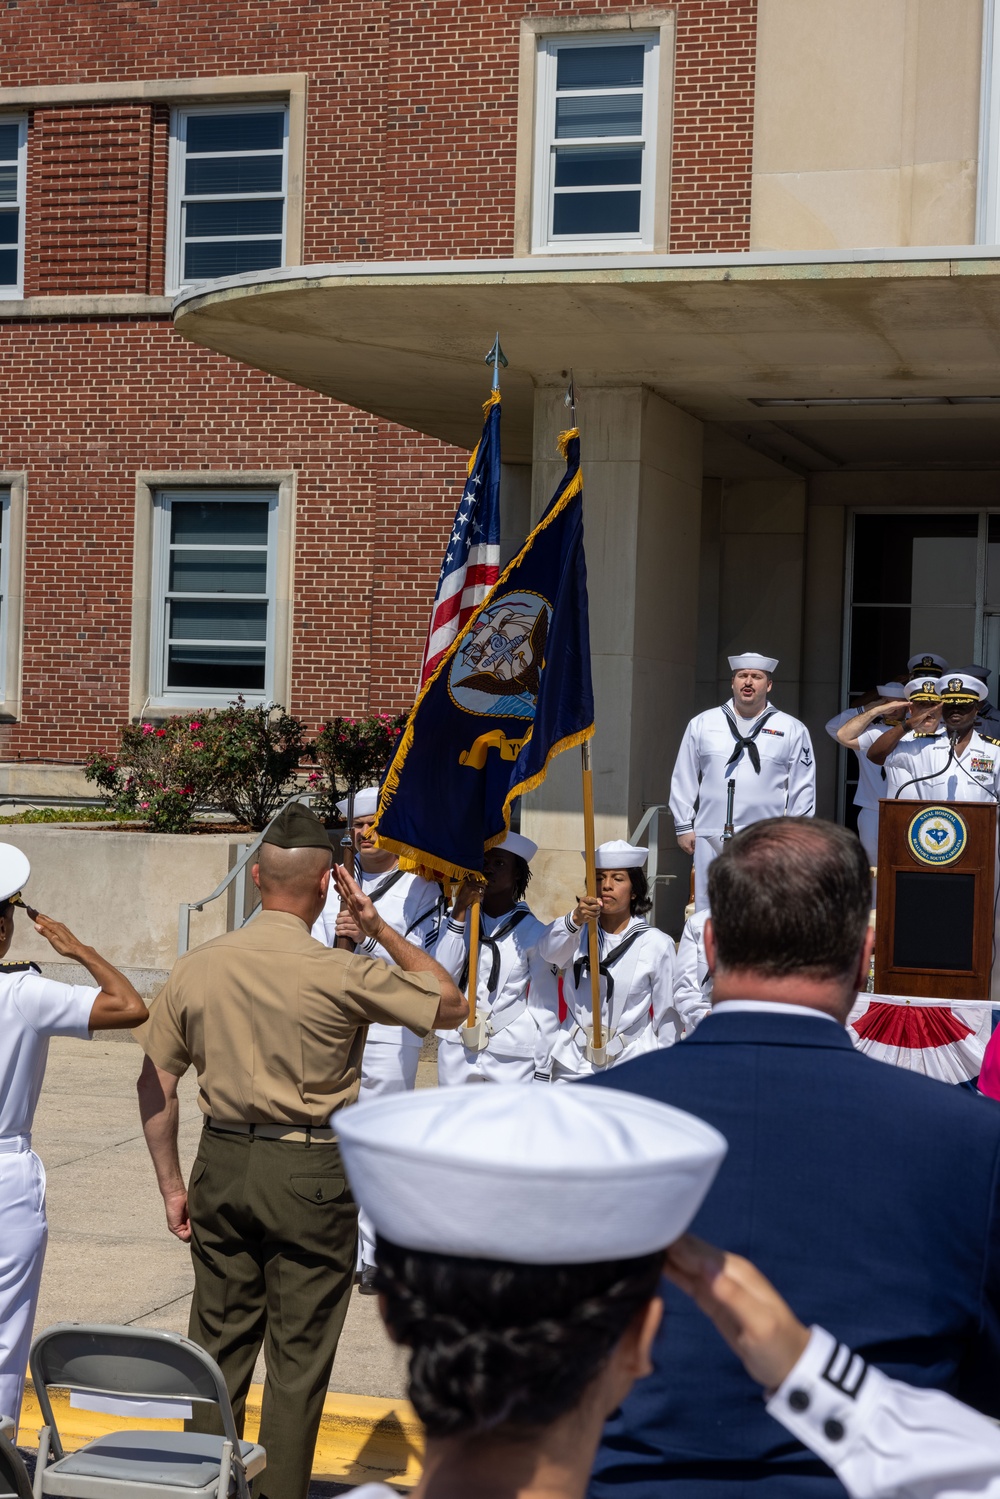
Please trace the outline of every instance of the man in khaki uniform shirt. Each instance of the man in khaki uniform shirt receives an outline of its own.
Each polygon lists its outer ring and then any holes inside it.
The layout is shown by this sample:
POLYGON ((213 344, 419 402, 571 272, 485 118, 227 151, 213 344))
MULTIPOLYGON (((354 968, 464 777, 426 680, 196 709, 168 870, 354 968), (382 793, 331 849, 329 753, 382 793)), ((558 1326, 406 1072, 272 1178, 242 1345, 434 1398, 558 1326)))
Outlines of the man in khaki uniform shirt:
POLYGON ((358 1219, 329 1117, 357 1099, 367 1023, 407 1025, 420 1035, 461 1025, 468 1006, 443 967, 388 927, 341 865, 333 873, 342 901, 362 929, 388 951, 394 964, 326 947, 309 934, 324 905, 331 876, 331 845, 321 822, 301 804, 293 803, 271 824, 251 873, 261 892, 262 911, 252 923, 203 945, 179 959, 138 1037, 147 1055, 138 1083, 141 1116, 171 1232, 191 1246, 196 1283, 188 1333, 221 1364, 241 1433, 246 1397, 262 1343, 267 1367, 260 1432, 268 1467, 255 1481, 255 1495, 265 1499, 305 1499, 324 1399, 354 1277, 358 1219), (197 1070, 205 1126, 187 1190, 181 1174, 177 1148, 178 1080, 192 1064, 197 1070))

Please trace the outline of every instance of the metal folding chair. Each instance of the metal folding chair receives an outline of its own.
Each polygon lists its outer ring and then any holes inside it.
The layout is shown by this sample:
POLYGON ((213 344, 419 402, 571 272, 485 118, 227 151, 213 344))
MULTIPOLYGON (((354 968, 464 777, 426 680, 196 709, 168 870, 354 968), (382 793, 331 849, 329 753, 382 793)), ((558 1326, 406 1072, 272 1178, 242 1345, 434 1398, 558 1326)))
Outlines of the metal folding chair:
POLYGON ((177 1334, 101 1325, 58 1324, 41 1333, 30 1350, 29 1367, 45 1425, 40 1434, 33 1490, 34 1499, 49 1495, 81 1499, 174 1499, 181 1493, 192 1499, 249 1499, 248 1480, 265 1467, 267 1455, 261 1446, 239 1440, 223 1375, 213 1360, 195 1343, 177 1334), (224 1435, 129 1429, 103 1436, 67 1455, 61 1440, 48 1392, 51 1387, 66 1388, 92 1396, 218 1406, 224 1435))
POLYGON ((0 1416, 0 1499, 31 1499, 32 1491, 30 1478, 23 1460, 15 1445, 16 1425, 13 1418, 0 1416))

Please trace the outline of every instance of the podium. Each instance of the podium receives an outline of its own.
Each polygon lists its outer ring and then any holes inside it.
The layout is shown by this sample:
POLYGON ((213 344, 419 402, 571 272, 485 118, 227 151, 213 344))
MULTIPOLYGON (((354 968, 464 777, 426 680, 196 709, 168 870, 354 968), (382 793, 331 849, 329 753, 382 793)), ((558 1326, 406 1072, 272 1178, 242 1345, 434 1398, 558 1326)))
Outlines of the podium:
POLYGON ((877 994, 980 1000, 989 998, 994 934, 994 904, 997 852, 997 807, 996 803, 884 800, 880 801, 874 987, 877 994))

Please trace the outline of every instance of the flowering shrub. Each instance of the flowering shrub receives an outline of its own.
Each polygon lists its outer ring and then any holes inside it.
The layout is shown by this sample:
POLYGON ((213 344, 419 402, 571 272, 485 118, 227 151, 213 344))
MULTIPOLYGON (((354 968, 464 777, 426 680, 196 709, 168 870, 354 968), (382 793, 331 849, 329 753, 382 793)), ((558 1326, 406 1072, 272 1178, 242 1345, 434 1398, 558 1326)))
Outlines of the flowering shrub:
POLYGON ((140 818, 156 831, 175 832, 187 830, 196 805, 206 800, 218 779, 213 750, 204 737, 205 715, 192 714, 170 718, 161 726, 145 723, 123 727, 117 756, 93 755, 85 766, 85 776, 104 793, 108 807, 120 816, 140 818))
POLYGON ((144 723, 123 728, 118 753, 112 757, 93 755, 85 767, 86 777, 103 791, 109 808, 119 815, 142 819, 153 831, 186 832, 197 805, 211 805, 260 830, 285 799, 299 759, 310 751, 304 725, 279 707, 257 706, 248 708, 242 696, 225 709, 173 716, 160 725, 144 723))
POLYGON ((240 822, 261 830, 292 792, 291 782, 300 760, 313 746, 307 741, 305 725, 280 707, 262 705, 247 708, 241 695, 233 704, 213 715, 204 726, 207 740, 212 746, 217 778, 212 799, 221 809, 230 813, 240 822))
POLYGON ((312 746, 312 753, 321 771, 310 778, 311 785, 320 793, 320 811, 325 810, 328 820, 333 820, 336 801, 349 792, 380 781, 393 754, 406 722, 407 715, 376 714, 357 719, 337 717, 327 721, 312 746))

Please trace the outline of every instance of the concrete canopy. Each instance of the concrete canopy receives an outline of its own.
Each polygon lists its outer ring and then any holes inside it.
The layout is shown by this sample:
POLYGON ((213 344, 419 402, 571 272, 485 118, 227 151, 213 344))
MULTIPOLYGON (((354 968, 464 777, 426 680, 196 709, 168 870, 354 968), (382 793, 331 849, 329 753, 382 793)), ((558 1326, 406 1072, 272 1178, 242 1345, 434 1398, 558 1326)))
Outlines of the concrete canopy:
POLYGON ((921 466, 1000 466, 1000 249, 948 248, 799 255, 666 256, 319 265, 248 274, 188 288, 173 304, 176 331, 198 344, 421 432, 470 449, 479 433, 478 397, 488 389, 483 360, 498 327, 510 367, 503 373, 505 458, 531 461, 534 388, 575 379, 583 416, 588 387, 647 386, 680 408, 799 469, 912 465, 915 437, 921 466), (787 400, 878 404, 769 406, 757 403, 787 400))

